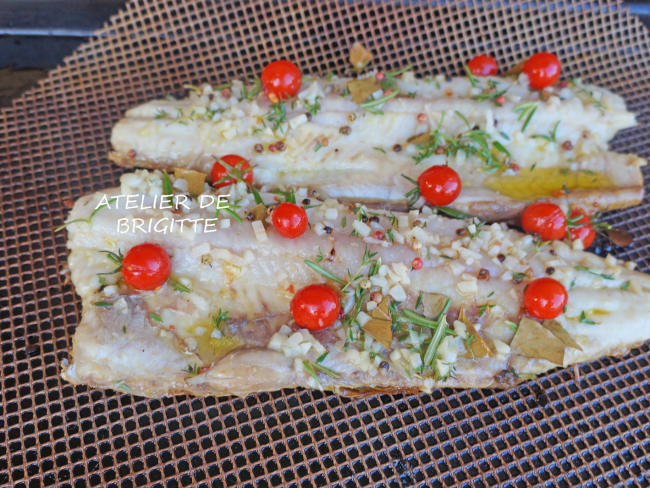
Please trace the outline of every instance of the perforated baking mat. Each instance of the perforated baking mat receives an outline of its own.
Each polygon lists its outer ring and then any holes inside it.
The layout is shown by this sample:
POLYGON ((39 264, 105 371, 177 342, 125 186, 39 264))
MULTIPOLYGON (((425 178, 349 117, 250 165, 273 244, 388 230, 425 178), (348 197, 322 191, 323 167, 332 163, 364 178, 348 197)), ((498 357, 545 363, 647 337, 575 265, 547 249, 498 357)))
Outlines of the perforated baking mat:
MULTIPOLYGON (((110 128, 128 106, 178 90, 186 83, 213 82, 256 74, 270 60, 288 56, 307 73, 345 72, 348 47, 357 39, 376 52, 375 65, 387 69, 412 63, 419 74, 461 72, 462 63, 478 52, 494 53, 502 66, 510 66, 535 50, 547 49, 558 53, 567 76, 580 76, 621 93, 639 117, 639 126, 619 135, 612 146, 618 150, 650 156, 650 50, 648 34, 640 22, 616 3, 558 3, 435 5, 348 1, 318 2, 200 2, 196 1, 131 2, 37 86, 0 113, 0 169, 2 205, 0 255, 0 309, 2 356, 0 439, 0 485, 16 487, 248 486, 384 486, 650 486, 649 394, 650 350, 647 344, 620 359, 605 358, 573 369, 557 370, 510 390, 438 390, 428 394, 350 399, 305 390, 262 393, 242 399, 177 397, 153 400, 66 384, 59 376, 60 361, 67 356, 81 307, 65 273, 65 233, 52 233, 67 215, 70 202, 83 194, 117 184, 121 170, 107 161, 110 128)), ((611 249, 617 256, 636 260, 642 270, 650 271, 650 204, 611 214, 610 220, 632 230, 638 239, 627 249, 611 249)), ((595 251, 606 253, 609 247, 601 241, 595 251)))

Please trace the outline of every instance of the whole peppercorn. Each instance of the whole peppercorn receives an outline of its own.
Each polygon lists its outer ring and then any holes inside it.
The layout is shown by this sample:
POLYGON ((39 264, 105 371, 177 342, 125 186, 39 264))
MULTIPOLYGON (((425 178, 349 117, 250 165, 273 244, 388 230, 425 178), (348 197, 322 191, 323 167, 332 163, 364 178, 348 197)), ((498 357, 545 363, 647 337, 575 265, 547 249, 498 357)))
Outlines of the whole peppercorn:
POLYGON ((254 148, 255 152, 260 153, 262 153, 264 150, 264 148, 262 144, 258 143, 254 145, 254 148))
POLYGON ((286 145, 284 142, 280 141, 276 143, 276 149, 279 151, 283 151, 286 149, 286 145))
POLYGON ((497 255, 497 258, 499 262, 504 262, 506 258, 505 255, 500 253, 500 254, 497 255))
POLYGON ((555 268, 551 266, 550 266, 545 269, 546 274, 551 275, 555 272, 555 268))
POLYGON ((351 133, 351 129, 350 126, 344 126, 340 128, 339 131, 342 135, 348 135, 351 133))
POLYGON ((573 146, 572 142, 567 140, 562 143, 562 148, 567 151, 572 149, 573 147, 573 146))
POLYGON ((477 276, 479 280, 486 280, 486 281, 490 279, 490 274, 488 270, 484 268, 481 268, 478 273, 478 276, 477 276))
POLYGON ((402 150, 402 146, 399 144, 395 144, 392 148, 394 152, 400 152, 402 150))
POLYGON ((423 113, 418 113, 417 117, 417 121, 420 123, 422 123, 426 122, 426 115, 423 113))

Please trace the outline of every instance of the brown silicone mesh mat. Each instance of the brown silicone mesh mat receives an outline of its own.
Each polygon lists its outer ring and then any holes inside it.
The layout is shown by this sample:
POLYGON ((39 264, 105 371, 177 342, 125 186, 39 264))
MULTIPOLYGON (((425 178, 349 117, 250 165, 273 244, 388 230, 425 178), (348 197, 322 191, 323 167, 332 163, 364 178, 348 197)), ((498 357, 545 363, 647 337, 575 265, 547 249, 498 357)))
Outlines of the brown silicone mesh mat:
MULTIPOLYGON (((265 63, 281 56, 295 59, 305 72, 346 71, 348 46, 361 39, 378 54, 375 64, 386 69, 413 63, 419 73, 461 73, 461 63, 478 52, 493 52, 506 67, 535 50, 552 49, 563 59, 565 72, 617 90, 639 116, 640 126, 618 136, 613 147, 650 157, 650 42, 642 24, 615 3, 550 3, 494 6, 401 4, 364 1, 237 2, 139 1, 129 3, 89 42, 79 48, 37 86, 0 113, 0 169, 2 204, 0 259, 0 310, 2 358, 0 436, 0 485, 16 487, 249 486, 391 486, 650 486, 650 371, 648 343, 619 360, 607 358, 569 370, 558 370, 508 391, 476 390, 444 390, 413 396, 377 396, 356 400, 305 390, 255 394, 245 399, 181 397, 153 400, 68 385, 59 378, 59 361, 66 358, 81 306, 65 275, 66 235, 51 230, 64 219, 70 201, 85 193, 116 184, 121 170, 107 162, 110 128, 128 106, 178 89, 185 83, 221 80, 258 73, 265 63)), ((630 248, 612 250, 616 255, 636 260, 642 270, 650 271, 650 203, 608 216, 639 236, 630 248)), ((609 252, 602 241, 595 251, 609 252)))

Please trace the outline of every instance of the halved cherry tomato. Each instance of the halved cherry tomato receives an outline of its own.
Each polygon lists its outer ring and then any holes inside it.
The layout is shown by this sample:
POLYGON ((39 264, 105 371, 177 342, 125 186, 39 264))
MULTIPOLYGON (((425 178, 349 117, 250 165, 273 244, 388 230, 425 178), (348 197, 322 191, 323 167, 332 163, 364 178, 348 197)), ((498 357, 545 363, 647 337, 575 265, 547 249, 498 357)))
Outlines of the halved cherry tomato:
POLYGON ((264 91, 271 102, 277 102, 283 99, 292 97, 298 94, 301 84, 301 73, 298 67, 288 60, 277 60, 267 65, 262 72, 261 76, 261 80, 264 91))
POLYGON ((561 63, 555 54, 547 52, 541 52, 533 55, 523 64, 522 71, 528 75, 529 83, 530 87, 536 90, 541 90, 555 84, 559 78, 561 71, 561 63))
POLYGON ((471 73, 476 76, 495 76, 498 72, 498 65, 496 59, 491 56, 487 55, 478 55, 470 60, 467 65, 471 73))
POLYGON ((340 299, 338 293, 330 287, 324 284, 312 284, 298 291, 291 301, 290 308, 293 318, 299 326, 312 330, 318 330, 326 328, 334 324, 338 317, 340 309, 340 299))
POLYGON ((292 203, 284 202, 277 206, 273 211, 271 215, 271 219, 277 231, 283 236, 289 238, 294 238, 298 237, 304 233, 308 226, 308 218, 305 209, 301 206, 292 203))
POLYGON ((566 218, 564 213, 558 205, 550 202, 536 202, 527 207, 522 214, 522 226, 525 232, 539 235, 542 240, 556 240, 564 238, 566 234, 566 218))
POLYGON ((579 208, 572 208, 569 218, 569 224, 567 224, 569 233, 570 240, 574 241, 578 239, 582 241, 584 249, 590 248, 595 238, 596 233, 591 224, 591 219, 583 209, 579 208))
MULTIPOLYGON (((232 168, 237 168, 243 175, 243 180, 252 185, 253 179, 253 172, 250 168, 250 163, 245 159, 238 155, 230 154, 221 157, 220 159, 225 163, 232 168)), ((211 172, 211 177, 214 188, 222 188, 236 183, 238 181, 234 178, 219 182, 219 180, 227 176, 230 170, 223 166, 218 160, 214 162, 211 172)))
POLYGON ((163 285, 170 275, 171 269, 171 264, 170 259, 167 253, 161 246, 151 243, 144 243, 135 246, 127 252, 122 261, 122 268, 121 272, 125 282, 132 287, 139 290, 153 290, 163 285))
POLYGON ((461 191, 461 181, 459 175, 450 167, 442 165, 437 165, 429 168, 420 175, 418 179, 418 185, 422 196, 430 203, 437 206, 450 204, 457 198, 461 191))
POLYGON ((524 292, 524 307, 529 314, 539 319, 553 319, 563 313, 568 297, 566 290, 560 282, 551 278, 546 277, 533 280, 526 288, 524 292))

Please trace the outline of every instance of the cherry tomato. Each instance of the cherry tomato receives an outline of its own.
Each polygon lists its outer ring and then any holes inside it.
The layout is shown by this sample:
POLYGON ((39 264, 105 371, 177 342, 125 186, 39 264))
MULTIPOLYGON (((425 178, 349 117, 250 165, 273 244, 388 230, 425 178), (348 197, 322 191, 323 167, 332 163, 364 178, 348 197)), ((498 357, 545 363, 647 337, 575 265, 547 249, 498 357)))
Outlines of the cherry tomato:
POLYGON ((530 87, 536 90, 541 90, 555 84, 559 78, 561 71, 561 63, 555 54, 547 52, 541 52, 533 55, 525 62, 522 71, 528 75, 529 83, 530 87))
POLYGON ((596 233, 591 224, 591 219, 583 209, 579 208, 572 208, 569 218, 571 222, 568 229, 571 242, 578 239, 582 240, 584 249, 590 248, 595 238, 596 233))
POLYGON ((122 275, 126 283, 133 288, 140 290, 153 290, 163 285, 170 275, 171 269, 171 264, 170 259, 167 253, 161 246, 151 243, 145 243, 135 246, 128 251, 122 261, 122 275))
POLYGON ((524 305, 527 312, 534 317, 541 319, 553 319, 560 315, 563 311, 568 299, 567 293, 563 285, 558 281, 547 277, 533 280, 526 288, 524 292, 524 305))
POLYGON ((267 65, 262 72, 261 76, 261 80, 264 91, 271 102, 274 102, 297 95, 301 85, 301 73, 298 67, 288 60, 277 60, 267 65))
POLYGON ((478 76, 495 76, 498 72, 498 66, 497 61, 493 57, 486 55, 480 55, 473 58, 469 61, 467 65, 469 70, 473 75, 478 76))
POLYGON ((564 238, 566 234, 566 218, 561 208, 556 204, 549 202, 536 202, 527 207, 522 214, 522 226, 525 232, 539 235, 542 240, 556 240, 564 238))
MULTIPOLYGON (((230 167, 239 169, 242 174, 243 172, 243 180, 252 185, 253 179, 253 172, 250 168, 250 163, 241 156, 230 154, 219 158, 230 167)), ((214 162, 211 172, 211 179, 215 188, 222 188, 234 184, 238 181, 234 178, 222 181, 217 183, 220 179, 226 177, 230 170, 223 166, 218 160, 214 162)))
POLYGON ((276 230, 283 236, 289 238, 294 238, 298 237, 304 233, 308 226, 308 218, 305 209, 301 206, 292 203, 284 202, 277 206, 273 211, 271 215, 271 219, 276 230))
POLYGON ((425 200, 432 204, 437 206, 450 204, 457 198, 461 191, 461 181, 459 175, 452 168, 442 165, 437 165, 429 168, 420 175, 418 179, 418 185, 421 193, 425 200))
POLYGON ((290 307, 291 312, 294 319, 299 326, 312 330, 318 330, 326 328, 334 324, 338 317, 340 309, 340 301, 338 293, 330 287, 324 284, 312 284, 298 291, 294 296, 291 302, 290 307))

